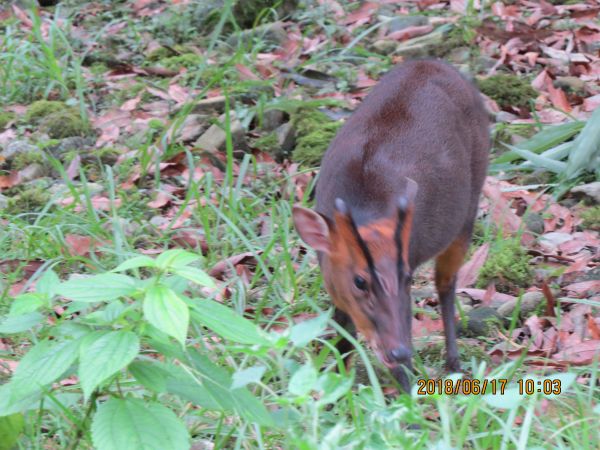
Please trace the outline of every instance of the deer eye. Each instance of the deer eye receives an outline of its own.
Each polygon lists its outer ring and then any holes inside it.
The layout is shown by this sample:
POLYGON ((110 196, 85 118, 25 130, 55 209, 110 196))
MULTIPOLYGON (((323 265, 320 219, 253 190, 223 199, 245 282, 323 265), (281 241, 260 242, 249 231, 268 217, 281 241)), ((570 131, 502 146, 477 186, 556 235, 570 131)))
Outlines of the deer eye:
POLYGON ((357 276, 354 277, 354 284, 356 287, 358 289, 362 291, 367 291, 368 289, 367 281, 363 278, 362 277, 357 275, 357 276))

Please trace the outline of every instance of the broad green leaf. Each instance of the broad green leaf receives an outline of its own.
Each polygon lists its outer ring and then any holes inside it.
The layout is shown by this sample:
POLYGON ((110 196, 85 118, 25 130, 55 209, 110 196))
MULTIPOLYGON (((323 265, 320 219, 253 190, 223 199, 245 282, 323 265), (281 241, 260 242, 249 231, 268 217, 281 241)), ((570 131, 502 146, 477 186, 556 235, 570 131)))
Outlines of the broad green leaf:
POLYGON ((343 376, 337 373, 328 372, 320 376, 315 389, 323 392, 323 396, 317 401, 321 404, 334 403, 341 397, 347 393, 352 388, 354 381, 352 376, 343 376))
POLYGON ((39 401, 43 394, 42 389, 36 386, 31 385, 24 380, 20 380, 16 382, 12 381, 0 386, 0 417, 3 417, 39 408, 39 401))
POLYGON ((232 404, 229 408, 224 408, 222 405, 223 400, 215 397, 215 394, 205 387, 201 380, 196 378, 179 366, 170 365, 163 368, 169 371, 170 376, 166 379, 166 391, 176 395, 185 400, 207 409, 216 411, 233 410, 232 404))
POLYGON ((189 323, 189 312, 187 304, 172 290, 162 285, 157 285, 147 289, 143 305, 144 313, 144 317, 153 325, 157 328, 176 339, 183 345, 184 345, 189 323))
POLYGON ((0 417, 0 450, 9 450, 13 448, 24 428, 25 422, 22 414, 15 414, 8 416, 0 417))
POLYGON ((196 349, 190 349, 189 353, 194 364, 194 368, 202 374, 201 381, 206 388, 217 399, 224 409, 232 409, 239 415, 247 420, 266 426, 273 426, 273 419, 264 406, 251 392, 244 388, 229 389, 232 383, 232 379, 228 372, 224 368, 217 366, 204 355, 200 354, 196 349))
POLYGON ((84 393, 84 397, 87 399, 97 386, 128 365, 137 355, 140 349, 139 339, 135 333, 128 331, 113 331, 105 334, 93 340, 82 343, 80 350, 79 379, 84 393))
POLYGON ((0 323, 0 334, 6 334, 17 333, 25 331, 30 329, 36 325, 40 324, 44 320, 44 316, 38 312, 31 312, 33 313, 24 314, 16 316, 9 316, 5 318, 5 320, 0 323))
POLYGON ((566 168, 567 164, 563 162, 548 158, 542 156, 527 150, 521 149, 514 146, 508 144, 504 144, 504 145, 523 158, 531 162, 536 166, 541 167, 550 171, 554 173, 559 174, 563 172, 566 168))
POLYGON ((317 381, 318 373, 311 363, 306 363, 295 372, 290 379, 288 387, 289 392, 298 396, 304 396, 314 389, 317 381))
POLYGON ((57 293, 57 289, 60 284, 60 280, 57 275, 53 270, 49 269, 42 275, 36 283, 35 290, 36 288, 36 293, 42 294, 45 297, 50 299, 57 293))
POLYGON ((244 387, 251 383, 259 383, 267 368, 263 366, 254 366, 248 368, 236 371, 233 375, 233 379, 231 389, 234 389, 244 387))
MULTIPOLYGON (((573 146, 573 142, 566 142, 544 152, 539 155, 543 157, 558 161, 564 159, 570 152, 573 146)), ((526 161, 515 167, 524 169, 529 168, 534 168, 537 166, 530 161, 526 161)))
POLYGON ((324 313, 316 317, 302 322, 293 326, 290 332, 290 338, 296 347, 302 347, 320 335, 326 328, 329 317, 329 313, 324 313))
MULTIPOLYGON (((530 139, 523 142, 519 143, 518 147, 538 154, 544 151, 552 148, 566 141, 579 132, 584 126, 586 122, 574 121, 558 125, 548 126, 544 128, 530 139)), ((503 154, 493 161, 497 164, 511 162, 520 158, 520 156, 513 152, 508 152, 503 154)))
POLYGON ((147 402, 129 397, 124 399, 116 398, 111 398, 100 405, 93 419, 91 428, 94 447, 98 450, 190 450, 190 440, 188 432, 184 425, 171 410, 160 404, 147 402))
POLYGON ((219 335, 224 338, 238 343, 247 344, 270 345, 269 341, 263 336, 260 329, 253 323, 226 306, 211 300, 198 300, 194 312, 194 317, 205 326, 219 335))
POLYGON ((10 391, 11 395, 11 403, 20 401, 23 398, 31 395, 42 387, 55 381, 65 373, 77 358, 78 354, 77 350, 79 343, 73 340, 57 343, 52 341, 44 340, 35 345, 21 360, 15 371, 10 383, 12 387, 10 391))
POLYGON ((121 274, 108 273, 99 275, 82 278, 73 278, 61 284, 56 292, 66 298, 80 302, 89 302, 110 301, 123 296, 127 296, 133 294, 137 289, 136 280, 128 276, 121 274))
POLYGON ((186 266, 184 267, 179 267, 173 270, 174 273, 191 281, 202 286, 215 287, 215 284, 213 280, 208 274, 201 270, 193 267, 186 266))
POLYGON ((524 396, 520 395, 518 387, 506 388, 503 393, 490 394, 482 396, 482 399, 489 405, 493 407, 505 409, 513 409, 519 406, 522 402, 524 400, 524 396))
POLYGON ((12 380, 25 380, 32 384, 43 386, 53 382, 57 379, 67 370, 77 357, 77 352, 78 342, 71 340, 63 342, 57 342, 45 340, 35 345, 21 360, 15 371, 12 380))
POLYGON ((144 255, 140 255, 127 260, 122 263, 114 269, 113 268, 112 272, 121 272, 137 268, 144 267, 155 267, 156 264, 154 259, 144 255))
POLYGON ((43 306, 45 302, 45 296, 41 294, 37 293, 27 293, 15 297, 11 305, 9 316, 17 316, 33 312, 43 306))
POLYGON ((151 361, 133 361, 128 367, 129 372, 146 388, 157 393, 162 393, 167 391, 167 380, 170 376, 169 371, 162 367, 162 364, 157 361, 149 362, 151 361))
POLYGON ((600 108, 597 108, 592 114, 585 124, 585 126, 574 142, 574 146, 569 155, 567 167, 564 174, 565 179, 571 179, 575 177, 585 170, 591 171, 597 168, 595 161, 600 154, 600 108))
POLYGON ((156 266, 162 269, 173 268, 180 268, 188 265, 191 263, 202 259, 201 255, 196 254, 180 249, 172 249, 164 252, 157 257, 155 261, 156 262, 156 266))

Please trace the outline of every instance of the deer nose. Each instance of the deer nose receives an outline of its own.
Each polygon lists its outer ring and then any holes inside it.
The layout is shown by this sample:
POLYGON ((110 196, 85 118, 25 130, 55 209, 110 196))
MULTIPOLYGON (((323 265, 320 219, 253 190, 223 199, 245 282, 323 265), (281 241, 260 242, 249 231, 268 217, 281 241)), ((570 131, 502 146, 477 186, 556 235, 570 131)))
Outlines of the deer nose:
POLYGON ((389 359, 398 362, 404 362, 410 359, 412 355, 410 354, 412 353, 408 348, 404 346, 401 346, 397 348, 390 351, 389 352, 389 359))

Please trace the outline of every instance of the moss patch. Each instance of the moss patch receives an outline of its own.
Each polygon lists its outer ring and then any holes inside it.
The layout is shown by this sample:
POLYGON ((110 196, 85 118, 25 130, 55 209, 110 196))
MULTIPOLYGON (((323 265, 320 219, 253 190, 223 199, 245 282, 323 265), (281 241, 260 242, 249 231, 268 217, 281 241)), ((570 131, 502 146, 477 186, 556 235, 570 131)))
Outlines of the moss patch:
POLYGON ((581 217, 583 220, 582 224, 584 228, 597 231, 600 231, 600 206, 596 206, 586 210, 581 213, 581 217))
POLYGON ((252 146, 259 149, 259 150, 264 151, 270 153, 275 153, 279 148, 279 144, 276 132, 273 132, 260 137, 253 142, 252 141, 252 146))
POLYGON ((41 210, 47 204, 51 197, 50 193, 48 191, 44 186, 39 185, 26 188, 19 187, 6 192, 9 197, 5 212, 9 215, 14 215, 23 213, 36 212, 41 210))
POLYGON ((309 166, 314 166, 319 164, 325 151, 341 126, 341 122, 333 121, 325 114, 315 110, 299 110, 292 118, 296 131, 296 146, 292 155, 293 160, 309 166))
POLYGON ((296 9, 298 1, 296 0, 240 0, 242 1, 237 1, 233 9, 234 16, 238 25, 244 29, 251 28, 260 18, 265 16, 263 12, 266 9, 275 8, 279 16, 282 16, 288 14, 296 9))
POLYGON ((0 129, 1 129, 5 128, 7 124, 13 120, 14 120, 15 116, 15 114, 11 112, 0 112, 0 129))
POLYGON ((49 135, 52 139, 60 139, 77 136, 84 136, 89 133, 90 130, 79 114, 79 113, 69 107, 68 109, 59 110, 45 117, 40 124, 40 128, 49 135))
POLYGON ((524 287, 531 281, 532 273, 529 264, 529 258, 525 250, 520 244, 518 240, 504 240, 500 239, 495 242, 491 249, 487 260, 481 269, 477 285, 479 287, 484 288, 491 282, 496 282, 496 286, 499 291, 507 291, 514 286, 524 287))
POLYGON ((498 74, 478 81, 479 87, 484 94, 496 101, 501 108, 505 109, 511 106, 519 108, 528 106, 529 102, 537 97, 537 91, 531 87, 528 81, 514 75, 504 74, 498 74))
MULTIPOLYGON (((429 344, 421 348, 416 350, 416 352, 426 366, 442 369, 445 364, 445 343, 442 341, 429 344)), ((470 362, 473 357, 479 361, 490 361, 490 358, 484 350, 478 346, 465 343, 461 343, 460 339, 457 343, 459 354, 459 359, 464 362, 470 362)))
POLYGON ((19 170, 23 169, 31 164, 37 163, 42 165, 45 161, 44 156, 41 151, 35 150, 37 151, 24 152, 20 152, 16 154, 12 162, 11 168, 14 170, 19 170))
POLYGON ((158 64, 167 69, 172 70, 178 70, 183 67, 183 68, 190 69, 196 68, 200 66, 202 59, 199 55, 192 53, 187 53, 181 55, 164 58, 159 61, 158 60, 158 64))
POLYGON ((35 102, 30 105, 25 115, 25 119, 26 123, 33 125, 37 125, 41 121, 48 116, 54 113, 62 111, 70 108, 61 102, 55 101, 40 100, 35 102))

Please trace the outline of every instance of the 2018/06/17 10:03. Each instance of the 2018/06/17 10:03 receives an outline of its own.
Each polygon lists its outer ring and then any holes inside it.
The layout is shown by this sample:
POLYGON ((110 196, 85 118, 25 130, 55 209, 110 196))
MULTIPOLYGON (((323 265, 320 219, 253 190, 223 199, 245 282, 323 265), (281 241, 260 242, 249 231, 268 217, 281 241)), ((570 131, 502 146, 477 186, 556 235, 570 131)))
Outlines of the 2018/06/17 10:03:
MULTIPOLYGON (((509 379, 486 379, 482 380, 470 379, 419 379, 417 382, 417 395, 432 395, 437 394, 456 395, 460 394, 467 395, 484 395, 487 393, 503 395, 509 379)), ((532 395, 537 392, 547 395, 553 394, 557 395, 561 393, 561 380, 546 379, 537 381, 533 379, 522 379, 518 381, 519 395, 532 395)))

